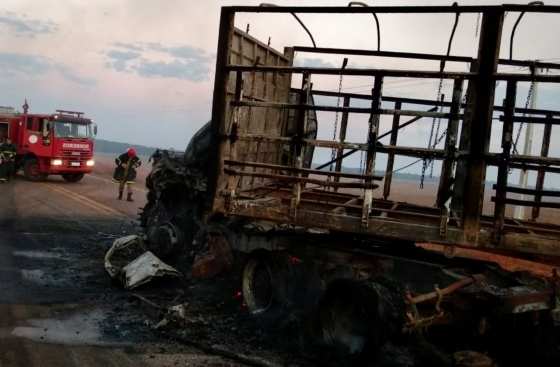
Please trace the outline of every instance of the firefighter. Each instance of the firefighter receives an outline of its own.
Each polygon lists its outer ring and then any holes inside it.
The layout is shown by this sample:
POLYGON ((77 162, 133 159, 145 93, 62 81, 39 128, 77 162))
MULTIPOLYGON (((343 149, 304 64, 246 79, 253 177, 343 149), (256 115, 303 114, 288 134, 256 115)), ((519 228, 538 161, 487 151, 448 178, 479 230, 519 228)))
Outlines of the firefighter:
POLYGON ((14 172, 14 163, 16 152, 15 146, 4 136, 3 132, 0 132, 0 183, 4 183, 9 181, 14 172))
POLYGON ((138 157, 134 148, 128 148, 126 152, 122 154, 115 159, 116 166, 113 177, 114 182, 119 183, 118 200, 122 200, 125 185, 127 189, 127 201, 132 202, 132 193, 133 195, 132 187, 137 175, 136 169, 142 164, 138 157))

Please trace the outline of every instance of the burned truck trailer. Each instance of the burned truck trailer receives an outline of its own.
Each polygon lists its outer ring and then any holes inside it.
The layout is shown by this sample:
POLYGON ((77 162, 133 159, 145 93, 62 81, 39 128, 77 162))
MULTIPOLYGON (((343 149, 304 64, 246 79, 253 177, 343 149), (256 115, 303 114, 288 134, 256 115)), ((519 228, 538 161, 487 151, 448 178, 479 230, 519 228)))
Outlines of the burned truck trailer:
POLYGON ((538 333, 553 347, 539 356, 545 359, 558 352, 560 236, 560 226, 541 220, 542 210, 560 209, 556 198, 560 192, 544 188, 547 175, 560 172, 560 159, 548 156, 552 129, 557 124, 560 111, 523 107, 516 104, 519 86, 534 83, 560 83, 559 75, 539 75, 537 69, 560 70, 560 64, 500 58, 505 13, 560 13, 560 6, 487 6, 329 7, 222 7, 211 121, 193 137, 184 155, 161 152, 154 157, 154 168, 147 180, 149 200, 141 216, 149 248, 158 255, 183 259, 189 264, 193 277, 208 278, 234 271, 237 260, 242 262, 241 286, 245 303, 254 316, 277 320, 296 307, 310 316, 311 329, 325 342, 355 354, 395 334, 425 330, 442 325, 458 325, 481 337, 505 336, 502 349, 511 348, 510 340, 521 345, 538 333), (455 22, 446 54, 430 54, 315 46, 290 46, 280 52, 233 26, 236 12, 290 15, 311 13, 367 15, 445 13, 455 22), (430 206, 400 200, 392 188, 396 158, 402 156, 415 158, 426 168, 440 161, 439 184, 430 206), (364 58, 432 61, 436 67, 432 71, 348 67, 345 59, 341 67, 294 66, 294 56, 306 54, 364 58), (430 100, 384 94, 384 82, 406 78, 429 79, 452 84, 452 94, 430 100), (451 46, 459 15, 466 13, 482 14, 477 58, 451 55, 451 46), (544 125, 541 154, 518 154, 515 131, 522 124, 544 125), (436 134, 426 147, 398 145, 399 131, 412 124, 421 124, 438 121, 436 134), (325 76, 340 78, 350 76, 372 86, 370 94, 316 89, 313 82, 325 76), (319 139, 317 133, 322 122, 320 112, 336 113, 333 140, 319 139), (535 188, 512 186, 511 170, 537 172, 535 188), (358 127, 352 120, 360 115, 368 117, 365 142, 348 142, 358 127), (533 208, 530 220, 515 219, 509 214, 513 205, 533 208), (363 156, 359 171, 343 169, 353 154, 363 156), (506 85, 504 103, 494 103, 497 84, 506 85), (446 63, 463 63, 468 72, 445 71, 446 63), (498 132, 502 150, 493 153, 490 148, 491 137, 498 132), (333 153, 327 162, 317 162, 317 149, 326 149, 333 153), (487 168, 497 167, 496 184, 486 179, 487 168), (381 119, 392 116, 391 129, 380 132, 381 119), (503 66, 519 66, 525 72, 503 73, 503 66), (484 190, 491 191, 491 204, 484 202, 484 190), (388 157, 385 167, 379 167, 379 155, 388 157), (506 328, 505 334, 494 333, 498 326, 506 328), (484 205, 491 205, 493 213, 484 213, 484 205), (519 194, 530 196, 532 200, 511 197, 519 194), (319 101, 336 99, 336 106, 319 101))

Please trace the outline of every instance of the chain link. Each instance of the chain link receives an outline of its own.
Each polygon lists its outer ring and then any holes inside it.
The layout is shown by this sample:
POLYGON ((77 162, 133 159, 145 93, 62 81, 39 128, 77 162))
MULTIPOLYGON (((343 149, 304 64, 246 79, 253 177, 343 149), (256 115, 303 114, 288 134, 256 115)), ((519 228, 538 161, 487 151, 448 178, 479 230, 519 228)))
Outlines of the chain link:
MULTIPOLYGON (((343 77, 342 72, 339 77, 338 95, 337 100, 337 111, 335 115, 334 127, 333 132, 333 141, 337 140, 338 125, 339 117, 339 113, 338 109, 340 106, 340 102, 341 98, 340 93, 341 93, 343 77)), ((336 157, 337 149, 333 146, 331 153, 331 161, 335 161, 336 157)), ((329 170, 332 171, 333 169, 333 163, 331 163, 329 170)))
MULTIPOLYGON (((438 117, 434 116, 431 127, 429 139, 428 144, 428 149, 433 149, 432 143, 438 139, 435 139, 434 138, 434 129, 438 120, 438 117)), ((424 186, 425 174, 429 164, 432 162, 426 158, 423 159, 422 171, 421 176, 420 187, 422 190, 424 186)), ((442 107, 439 103, 441 99, 441 92, 443 85, 443 78, 440 78, 438 87, 436 100, 438 101, 436 112, 439 112, 442 107)), ((438 132, 436 132, 436 138, 439 131, 439 122, 438 124, 438 132)), ((437 143, 433 146, 437 145, 437 143)))
MULTIPOLYGON (((524 124, 524 122, 521 122, 514 141, 512 146, 513 154, 518 154, 518 150, 517 147, 519 140, 524 124)), ((527 110, 528 109, 531 102, 534 91, 535 83, 533 80, 530 85, 527 97, 525 104, 525 110, 527 110)), ((523 115, 524 117, 528 114, 525 111, 523 115)))

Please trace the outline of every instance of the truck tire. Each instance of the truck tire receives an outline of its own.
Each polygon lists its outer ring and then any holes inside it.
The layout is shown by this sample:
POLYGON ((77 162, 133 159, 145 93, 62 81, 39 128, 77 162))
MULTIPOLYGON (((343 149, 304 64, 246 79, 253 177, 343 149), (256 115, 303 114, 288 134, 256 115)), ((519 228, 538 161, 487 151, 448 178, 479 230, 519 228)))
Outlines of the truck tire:
POLYGON ((46 179, 48 175, 40 172, 39 169, 39 165, 37 160, 35 159, 29 159, 24 162, 23 168, 24 172, 24 176, 30 181, 36 182, 45 180, 46 179))
POLYGON ((62 178, 66 181, 71 183, 75 183, 80 181, 83 179, 84 175, 83 173, 79 173, 75 174, 62 174, 62 178))
POLYGON ((337 355, 358 358, 366 357, 373 361, 380 347, 380 340, 384 329, 380 315, 380 303, 378 294, 371 287, 364 283, 350 279, 337 279, 330 282, 319 302, 311 321, 312 339, 327 347, 337 355))
POLYGON ((242 281, 242 288, 244 301, 249 311, 262 322, 269 324, 274 324, 284 319, 290 311, 292 307, 295 289, 293 279, 293 273, 287 256, 281 254, 264 251, 256 251, 249 259, 246 264, 243 272, 242 281))

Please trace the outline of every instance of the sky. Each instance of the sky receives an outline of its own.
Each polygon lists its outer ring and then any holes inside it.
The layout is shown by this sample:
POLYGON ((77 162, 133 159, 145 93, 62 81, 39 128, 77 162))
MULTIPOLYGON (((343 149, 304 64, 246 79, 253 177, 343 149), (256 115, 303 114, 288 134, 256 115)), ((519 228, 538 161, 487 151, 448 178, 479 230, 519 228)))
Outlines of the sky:
MULTIPOLYGON (((32 112, 41 113, 62 109, 83 111, 99 125, 99 138, 183 150, 194 132, 210 119, 220 7, 228 5, 258 5, 261 1, 125 0, 1 0, 0 5, 0 104, 19 108, 27 97, 32 112)), ((382 50, 434 53, 445 53, 454 18, 452 14, 434 15, 396 15, 380 14, 382 50)), ((370 15, 324 15, 302 14, 301 18, 310 29, 318 45, 323 47, 376 48, 375 26, 370 15)), ((514 58, 560 60, 559 15, 527 14, 517 30, 514 58)), ((272 46, 279 50, 291 45, 311 45, 308 37, 290 15, 238 14, 235 25, 244 30, 249 22, 251 35, 265 41, 270 37, 272 46)), ((477 14, 461 15, 452 50, 453 55, 475 56, 478 42, 477 14)), ((436 98, 438 80, 390 80, 385 81, 384 94, 415 97, 436 98)), ((437 70, 439 63, 353 57, 349 61, 350 66, 437 70)), ((399 138, 400 144, 426 147, 431 121, 404 129, 399 138)), ((295 62, 299 65, 340 66, 343 57, 326 58, 316 54, 297 54, 295 62)), ((537 107, 557 107, 558 88, 540 84, 537 107)), ((369 93, 373 81, 348 77, 343 80, 343 91, 369 93)), ((320 114, 319 137, 332 138, 336 114, 320 114)), ((364 116, 353 116, 356 128, 350 131, 348 141, 363 141, 367 124, 364 116)), ((518 14, 507 14, 500 56, 508 57, 509 33, 518 14)), ((338 90, 339 77, 319 77, 313 80, 315 88, 338 90)), ((346 5, 348 1, 273 1, 279 5, 346 5)), ((387 0, 368 2, 372 5, 420 5, 418 1, 387 0)), ((460 1, 461 5, 501 4, 498 0, 460 1)), ((498 151, 501 127, 496 124, 491 150, 498 151)), ((518 106, 523 106, 528 84, 519 86, 518 106)), ((447 63, 446 70, 466 71, 465 64, 447 63)), ((422 1, 421 5, 450 5, 449 1, 422 1)), ((533 151, 538 152, 541 130, 537 129, 533 151)), ((552 155, 560 153, 560 143, 553 138, 552 155)), ((317 152, 317 161, 328 159, 330 151, 317 152)), ((390 125, 390 118, 382 118, 381 131, 386 131, 390 125)), ((348 160, 349 165, 359 166, 359 156, 348 160)), ((498 86, 497 100, 503 99, 503 86, 498 86)), ((450 84, 444 83, 443 92, 450 96, 450 84)), ((336 104, 336 99, 324 99, 321 103, 336 104)), ((550 1, 546 5, 560 5, 560 0, 550 1)), ((406 164, 409 160, 402 158, 395 165, 406 164)), ((507 3, 525 3, 511 0, 507 3)))

